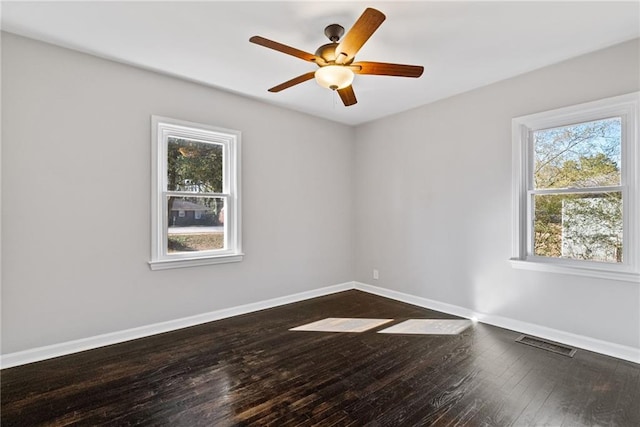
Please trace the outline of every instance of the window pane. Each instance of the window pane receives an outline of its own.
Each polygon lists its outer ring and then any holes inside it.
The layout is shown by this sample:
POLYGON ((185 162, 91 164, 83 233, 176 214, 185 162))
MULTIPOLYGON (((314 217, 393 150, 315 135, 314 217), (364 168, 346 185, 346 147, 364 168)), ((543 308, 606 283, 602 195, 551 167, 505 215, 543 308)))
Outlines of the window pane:
POLYGON ((180 138, 168 137, 167 179, 167 191, 211 192, 221 193, 223 186, 223 146, 219 144, 203 142, 180 138))
POLYGON ((612 192, 601 194, 572 194, 550 195, 534 195, 535 212, 534 221, 534 254, 539 256, 575 259, 618 263, 622 262, 623 232, 622 209, 622 196, 620 192, 612 192))
POLYGON ((620 185, 621 145, 621 117, 601 120, 533 132, 534 144, 534 185, 536 189, 549 188, 579 188, 599 186, 611 186, 620 185))
POLYGON ((167 253, 219 250, 225 248, 224 227, 224 198, 188 197, 167 197, 168 210, 168 242, 167 253))

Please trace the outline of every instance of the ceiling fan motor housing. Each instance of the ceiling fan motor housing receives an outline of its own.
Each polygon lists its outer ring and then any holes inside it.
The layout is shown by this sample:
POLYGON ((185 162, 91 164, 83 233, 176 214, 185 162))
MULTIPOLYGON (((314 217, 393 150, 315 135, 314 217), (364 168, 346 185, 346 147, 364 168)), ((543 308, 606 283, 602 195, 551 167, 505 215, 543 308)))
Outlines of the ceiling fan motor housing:
POLYGON ((332 63, 336 60, 335 50, 339 43, 329 43, 321 46, 315 51, 315 55, 321 58, 328 63, 332 63))

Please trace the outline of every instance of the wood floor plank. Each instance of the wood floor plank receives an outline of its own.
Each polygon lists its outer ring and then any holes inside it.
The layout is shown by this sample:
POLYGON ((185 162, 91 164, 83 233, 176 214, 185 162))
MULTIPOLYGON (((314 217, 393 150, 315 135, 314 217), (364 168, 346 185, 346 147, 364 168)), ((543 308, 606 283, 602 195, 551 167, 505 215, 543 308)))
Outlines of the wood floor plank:
POLYGON ((477 323, 458 335, 448 336, 377 334, 380 328, 360 333, 340 333, 289 331, 293 327, 330 317, 390 318, 396 323, 413 318, 451 319, 456 317, 357 291, 348 291, 115 345, 1 371, 1 426, 125 425, 196 426, 436 426, 581 425, 640 426, 640 365, 580 350, 572 359, 514 342, 518 333, 477 323))

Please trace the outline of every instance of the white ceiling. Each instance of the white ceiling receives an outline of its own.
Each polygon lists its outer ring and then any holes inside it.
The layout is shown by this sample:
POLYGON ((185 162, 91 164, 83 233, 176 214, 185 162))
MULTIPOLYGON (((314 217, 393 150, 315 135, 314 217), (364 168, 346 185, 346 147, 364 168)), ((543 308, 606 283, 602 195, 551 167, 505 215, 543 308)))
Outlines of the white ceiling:
POLYGON ((348 124, 355 125, 402 111, 640 36, 640 2, 542 2, 472 2, 450 1, 338 2, 324 1, 270 2, 217 2, 3 2, 1 12, 3 30, 149 69, 184 78, 284 107, 348 124), (311 80, 276 94, 267 92, 268 88, 314 69, 316 65, 248 42, 251 36, 258 35, 313 53, 317 47, 328 42, 323 33, 325 25, 338 23, 349 29, 366 7, 376 7, 388 18, 359 52, 356 60, 402 63, 425 66, 425 72, 420 79, 357 75, 353 85, 359 103, 345 108, 334 93, 311 80))

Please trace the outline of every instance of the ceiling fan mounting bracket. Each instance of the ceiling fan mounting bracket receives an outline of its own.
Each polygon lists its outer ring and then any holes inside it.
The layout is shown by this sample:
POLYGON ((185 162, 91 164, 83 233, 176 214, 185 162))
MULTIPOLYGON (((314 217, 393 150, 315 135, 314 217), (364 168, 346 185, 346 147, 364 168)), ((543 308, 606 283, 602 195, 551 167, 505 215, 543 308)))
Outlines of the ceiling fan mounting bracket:
POLYGON ((332 24, 330 25, 329 25, 325 28, 324 33, 329 40, 334 43, 335 43, 344 35, 345 31, 344 27, 338 24, 332 24))

